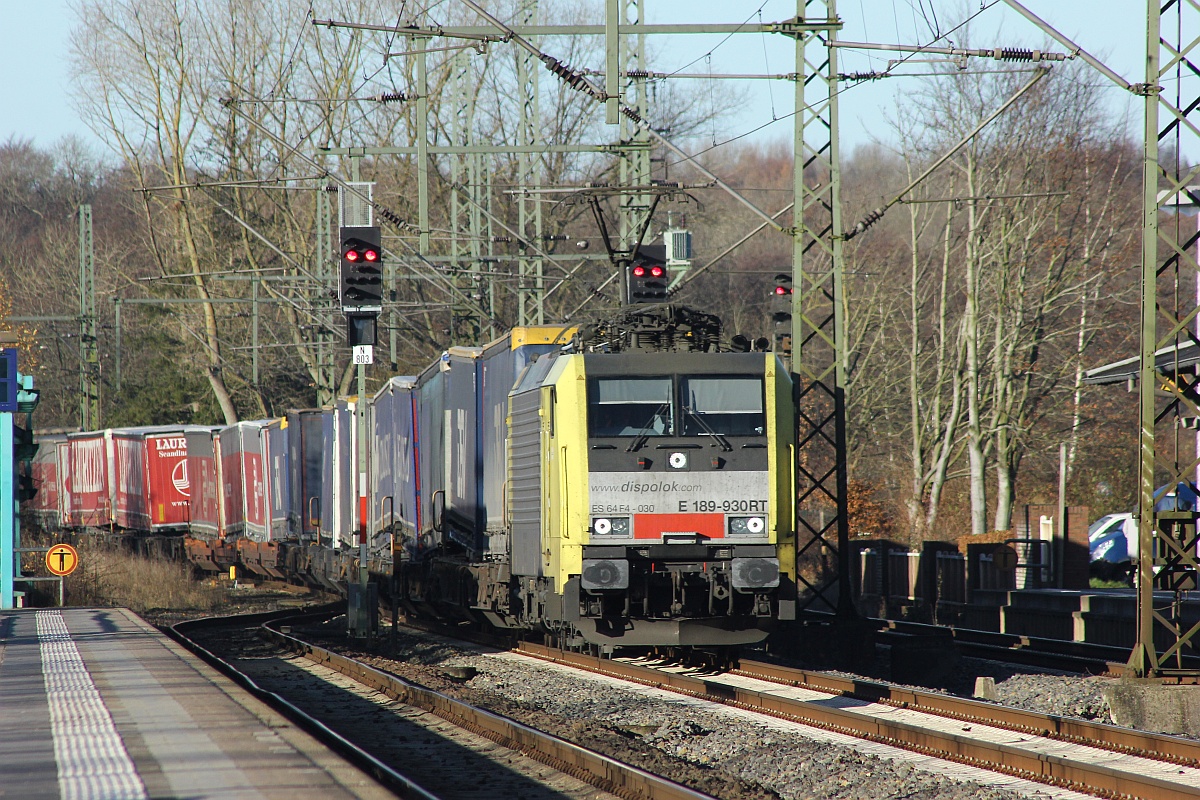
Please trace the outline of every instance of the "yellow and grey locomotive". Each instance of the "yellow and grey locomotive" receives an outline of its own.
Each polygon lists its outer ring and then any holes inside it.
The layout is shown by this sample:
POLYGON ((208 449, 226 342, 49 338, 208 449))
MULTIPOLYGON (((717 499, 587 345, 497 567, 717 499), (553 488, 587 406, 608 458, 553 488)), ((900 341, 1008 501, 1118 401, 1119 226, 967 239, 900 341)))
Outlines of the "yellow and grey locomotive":
POLYGON ((411 406, 413 466, 390 471, 412 474, 412 513, 402 513, 397 561, 406 600, 450 617, 463 612, 501 627, 544 631, 563 641, 604 646, 727 646, 761 641, 775 619, 794 617, 794 418, 790 376, 771 352, 715 352, 715 342, 675 325, 670 345, 624 336, 617 348, 552 328, 522 328, 484 348, 455 348, 417 379, 399 379, 395 388, 411 406))
POLYGON ((790 379, 771 353, 647 353, 625 352, 558 355, 534 362, 511 396, 509 475, 513 548, 511 566, 524 616, 594 643, 612 645, 734 645, 762 640, 771 619, 791 615, 793 555, 791 450, 793 426, 790 379))

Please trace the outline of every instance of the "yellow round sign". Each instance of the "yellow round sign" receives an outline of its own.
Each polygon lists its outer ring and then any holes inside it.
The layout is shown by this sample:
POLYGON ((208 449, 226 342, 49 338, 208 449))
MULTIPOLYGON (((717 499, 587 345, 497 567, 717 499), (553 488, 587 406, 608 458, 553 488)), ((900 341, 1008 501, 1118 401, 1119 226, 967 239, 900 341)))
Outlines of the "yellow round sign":
POLYGON ((78 566, 79 558, 77 551, 69 544, 58 544, 51 547, 46 555, 46 567, 54 576, 69 576, 78 566))

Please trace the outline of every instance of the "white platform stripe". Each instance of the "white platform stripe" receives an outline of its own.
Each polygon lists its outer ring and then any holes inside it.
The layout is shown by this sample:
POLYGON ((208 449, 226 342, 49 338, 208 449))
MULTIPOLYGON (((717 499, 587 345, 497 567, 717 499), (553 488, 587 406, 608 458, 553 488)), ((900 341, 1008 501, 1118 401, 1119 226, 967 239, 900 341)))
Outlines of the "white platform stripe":
POLYGON ((145 800, 147 794, 108 712, 58 611, 37 611, 36 619, 44 680, 48 699, 60 790, 63 800, 145 800))

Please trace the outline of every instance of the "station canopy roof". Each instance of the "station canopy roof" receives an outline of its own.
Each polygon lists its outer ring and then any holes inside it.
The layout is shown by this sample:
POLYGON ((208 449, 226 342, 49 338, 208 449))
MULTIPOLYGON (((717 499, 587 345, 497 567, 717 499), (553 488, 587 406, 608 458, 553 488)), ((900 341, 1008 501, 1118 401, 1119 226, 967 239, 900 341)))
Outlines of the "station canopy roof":
MULTIPOLYGON (((1200 345, 1193 341, 1187 341, 1159 349, 1155 354, 1155 371, 1160 375, 1193 374, 1200 363, 1200 345)), ((1140 356, 1135 356, 1088 370, 1084 374, 1083 383, 1100 385, 1126 382, 1138 379, 1140 370, 1140 356)))

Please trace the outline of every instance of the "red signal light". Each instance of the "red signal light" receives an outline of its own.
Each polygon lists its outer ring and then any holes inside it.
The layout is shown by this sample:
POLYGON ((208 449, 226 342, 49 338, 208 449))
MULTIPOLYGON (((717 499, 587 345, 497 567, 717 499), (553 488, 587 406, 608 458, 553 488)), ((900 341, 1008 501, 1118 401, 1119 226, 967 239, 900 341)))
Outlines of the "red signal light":
POLYGON ((345 252, 344 258, 348 261, 352 262, 356 262, 360 259, 360 255, 356 249, 350 249, 345 252))
POLYGON ((377 251, 373 249, 367 249, 363 255, 365 261, 370 262, 375 262, 379 260, 379 255, 377 251))
POLYGON ((779 295, 785 295, 791 293, 788 288, 781 286, 776 286, 774 290, 774 294, 779 295))
POLYGON ((632 271, 633 277, 642 277, 645 275, 646 271, 645 267, 639 265, 633 267, 632 271))
POLYGON ((650 272, 651 276, 657 278, 664 276, 665 270, 660 266, 655 265, 651 267, 650 272))

